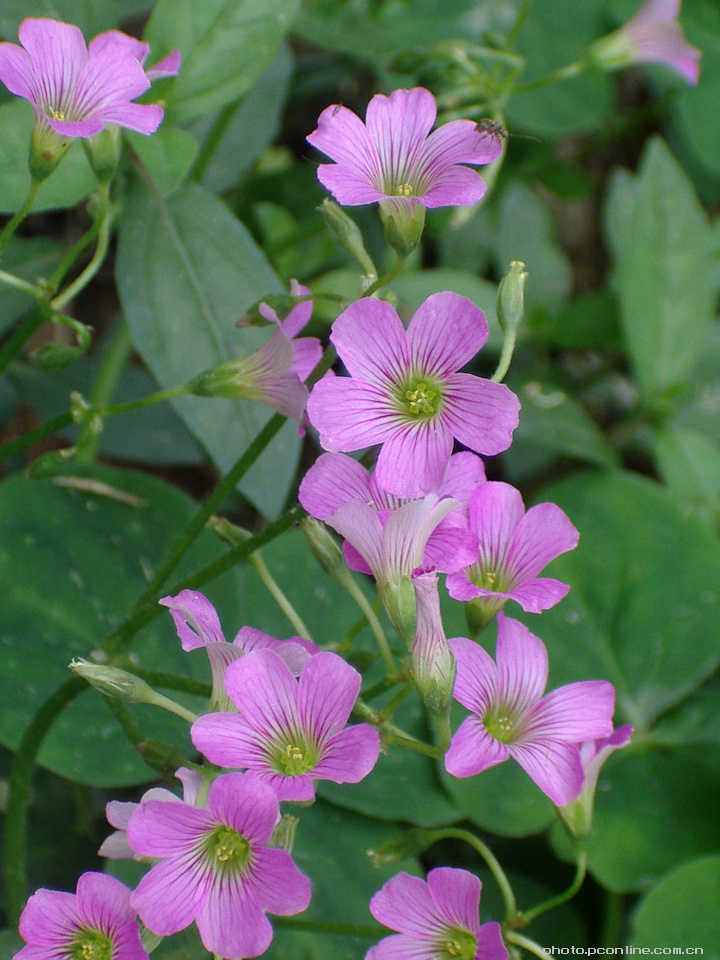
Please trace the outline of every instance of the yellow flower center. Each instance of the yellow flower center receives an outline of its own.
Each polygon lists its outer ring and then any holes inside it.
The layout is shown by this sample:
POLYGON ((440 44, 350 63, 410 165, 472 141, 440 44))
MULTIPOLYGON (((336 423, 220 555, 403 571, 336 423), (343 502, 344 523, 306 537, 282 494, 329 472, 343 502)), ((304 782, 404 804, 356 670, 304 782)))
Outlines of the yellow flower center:
POLYGON ((413 196, 415 192, 413 184, 407 183, 402 183, 397 186, 397 191, 396 191, 399 196, 409 198, 413 196))
POLYGON ((111 960, 113 953, 113 949, 110 940, 103 934, 98 931, 92 930, 87 930, 82 933, 72 945, 70 955, 75 960, 111 960))
POLYGON ((318 759, 317 751, 307 744, 292 742, 288 742, 283 745, 279 743, 273 752, 273 759, 278 772, 290 776, 302 775, 313 769, 317 763, 318 759))
POLYGON ((516 719, 506 713, 503 706, 491 708, 483 719, 483 724, 487 732, 495 739, 502 743, 506 744, 512 742, 516 735, 515 731, 516 719))
POLYGON ((211 859, 220 870, 241 867, 246 864, 250 853, 250 848, 246 839, 233 828, 221 824, 214 829, 208 839, 208 849, 211 859))
POLYGON ((477 941, 470 931, 457 928, 452 928, 447 931, 446 937, 438 946, 437 957, 443 960, 473 960, 477 951, 477 941))

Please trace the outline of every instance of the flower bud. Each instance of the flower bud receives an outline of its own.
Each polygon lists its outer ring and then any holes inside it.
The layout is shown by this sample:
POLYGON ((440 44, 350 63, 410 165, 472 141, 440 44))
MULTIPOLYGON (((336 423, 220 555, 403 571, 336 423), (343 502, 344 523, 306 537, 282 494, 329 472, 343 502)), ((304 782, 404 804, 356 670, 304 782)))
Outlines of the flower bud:
POLYGON ((336 540, 322 522, 312 517, 307 517, 300 522, 300 527, 306 539, 311 552, 319 564, 334 580, 340 571, 347 572, 347 567, 341 550, 336 540))
POLYGON ((434 842, 433 833, 420 827, 409 831, 404 835, 384 843, 375 850, 368 850, 368 855, 376 867, 396 864, 406 859, 417 856, 426 850, 434 842))
POLYGON ((38 479, 55 476, 64 470, 68 463, 72 461, 77 453, 77 449, 74 445, 58 450, 52 450, 38 456, 29 466, 26 471, 26 475, 30 478, 34 479, 38 479))
POLYGON ((239 328, 254 326, 263 327, 282 320, 301 302, 311 299, 309 295, 300 297, 289 294, 272 294, 265 297, 251 306, 245 314, 234 325, 239 328), (276 315, 272 319, 268 318, 268 307, 276 315))
POLYGON ((425 207, 419 203, 413 203, 409 200, 382 199, 379 203, 380 215, 384 225, 385 237, 389 245, 401 256, 406 257, 415 249, 422 235, 425 222, 425 207))
POLYGON ((78 676, 83 678, 102 694, 128 702, 143 703, 154 703, 155 693, 147 683, 129 672, 112 666, 92 663, 82 658, 71 660, 69 668, 78 676))
POLYGON ((520 261, 512 261, 509 269, 499 285, 497 300, 497 313, 499 324, 503 333, 507 333, 509 329, 517 327, 522 320, 524 312, 524 289, 528 274, 524 263, 520 261))
POLYGON ((54 131, 48 124, 36 120, 31 137, 29 157, 29 168, 32 179, 37 182, 43 181, 54 171, 70 148, 73 142, 73 138, 64 137, 54 131))
POLYGON ((318 208, 330 230, 343 248, 356 258, 368 275, 376 276, 375 268, 365 248, 363 236, 355 221, 336 203, 327 197, 318 208))
POLYGON ((428 709, 436 715, 447 715, 451 703, 456 674, 456 663, 445 634, 441 617, 437 575, 434 571, 430 572, 417 571, 412 577, 417 607, 417 624, 412 653, 412 673, 417 687, 428 709))

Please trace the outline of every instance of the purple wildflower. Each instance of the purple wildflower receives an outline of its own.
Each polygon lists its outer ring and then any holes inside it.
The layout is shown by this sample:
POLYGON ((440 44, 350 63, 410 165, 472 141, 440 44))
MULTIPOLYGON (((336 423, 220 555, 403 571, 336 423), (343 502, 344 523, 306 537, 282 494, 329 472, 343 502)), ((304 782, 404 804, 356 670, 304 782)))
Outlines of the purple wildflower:
POLYGON ((436 101, 428 90, 419 87, 409 90, 396 90, 388 96, 377 94, 368 104, 365 124, 349 109, 337 104, 327 107, 319 117, 317 129, 306 138, 311 144, 337 163, 319 165, 317 177, 342 205, 357 205, 378 202, 398 208, 411 208, 417 204, 430 208, 477 203, 487 188, 477 173, 463 164, 483 165, 493 161, 501 152, 501 143, 468 120, 453 121, 430 133, 437 115, 436 101))
POLYGON ((223 682, 226 669, 230 663, 253 650, 262 649, 273 649, 288 666, 294 675, 298 675, 309 658, 318 652, 317 645, 299 636, 295 636, 287 640, 279 640, 255 628, 245 626, 240 629, 232 643, 226 642, 215 608, 203 594, 192 590, 183 590, 176 597, 168 596, 157 601, 170 610, 183 650, 188 651, 204 647, 208 655, 213 679, 213 692, 211 698, 211 709, 228 711, 234 708, 226 693, 223 682))
MULTIPOLYGON (((275 333, 257 350, 246 356, 211 369, 199 375, 190 386, 190 391, 198 395, 241 398, 266 403, 282 414, 297 421, 300 426, 309 393, 304 382, 323 354, 318 338, 294 338, 309 321, 312 310, 312 301, 303 301, 295 306, 284 321, 280 322, 276 312, 266 304, 261 304, 259 310, 264 318, 277 326, 275 333)), ((309 289, 292 280, 291 293, 297 296, 309 294, 309 289)))
POLYGON ((636 63, 654 62, 662 63, 679 73, 692 85, 697 85, 699 77, 701 51, 685 40, 678 18, 681 4, 680 0, 646 0, 645 4, 624 26, 599 40, 589 51, 589 58, 601 68, 614 69, 636 63))
POLYGON ((321 446, 332 452, 355 450, 382 442, 375 474, 377 483, 387 492, 402 497, 417 497, 440 488, 452 451, 454 437, 479 454, 494 455, 508 448, 518 421, 519 401, 506 386, 457 371, 474 357, 488 338, 488 326, 483 312, 471 301, 450 291, 433 294, 420 306, 406 331, 396 311, 386 302, 366 297, 350 305, 333 324, 331 339, 351 377, 336 377, 331 371, 314 386, 308 404, 308 417, 320 433, 321 446))
POLYGON ((279 815, 279 801, 270 787, 252 777, 241 774, 228 774, 218 777, 210 787, 205 810, 182 803, 153 800, 140 804, 130 818, 127 831, 129 844, 138 856, 163 860, 148 871, 132 895, 132 902, 146 927, 159 936, 169 936, 196 922, 205 949, 223 958, 246 958, 261 955, 272 941, 273 929, 264 912, 290 916, 306 909, 311 897, 310 883, 284 850, 267 848, 279 815))
POLYGON ((569 586, 551 578, 538 578, 538 574, 551 560, 577 546, 579 534, 564 512, 556 504, 546 503, 536 505, 526 512, 520 493, 510 485, 500 482, 489 482, 477 487, 471 498, 469 508, 469 527, 479 538, 479 552, 476 560, 462 571, 449 574, 447 581, 448 591, 455 600, 474 601, 483 622, 487 622, 512 598, 527 612, 538 613, 555 605, 568 593, 569 586))
POLYGON ((14 955, 14 960, 56 960, 79 957, 91 957, 97 960, 148 960, 148 956, 142 945, 135 912, 130 905, 130 890, 114 878, 98 872, 85 872, 78 880, 75 894, 40 888, 29 898, 20 919, 19 930, 27 945, 14 955))
POLYGON ((503 942, 500 925, 496 922, 479 924, 479 905, 482 883, 475 875, 462 869, 439 867, 428 872, 427 880, 401 873, 392 878, 370 900, 370 911, 375 919, 400 934, 383 939, 367 953, 366 960, 444 960, 451 957, 461 960, 507 960, 508 952, 503 942))
POLYGON ((587 836, 591 830, 595 793, 601 768, 610 755, 630 742, 634 729, 631 725, 621 725, 610 736, 598 739, 588 740, 579 745, 580 756, 584 777, 581 791, 577 798, 565 806, 558 808, 558 812, 573 836, 580 838, 587 836))
POLYGON ((311 800, 314 796, 313 779, 328 779, 340 783, 357 783, 370 773, 378 759, 380 742, 378 732, 367 724, 360 724, 344 729, 360 690, 361 675, 335 653, 320 652, 305 663, 298 681, 274 650, 258 650, 229 665, 225 675, 226 690, 240 713, 212 713, 199 718, 190 729, 193 743, 211 762, 225 767, 246 768, 256 777, 269 784, 281 800, 311 800))
MULTIPOLYGON (((146 134, 154 133, 164 116, 161 106, 131 103, 150 87, 152 70, 147 76, 142 64, 147 55, 146 46, 116 31, 99 35, 87 47, 78 26, 46 18, 29 18, 22 21, 18 33, 21 46, 7 42, 0 43, 0 79, 11 92, 26 99, 33 105, 37 125, 48 127, 64 138, 89 137, 108 127, 121 126, 146 134)), ((172 55, 159 66, 164 73, 177 72, 179 57, 172 55)))
POLYGON ((454 697, 474 714, 465 719, 454 736, 445 760, 446 769, 454 776, 467 778, 513 757, 540 788, 558 806, 565 806, 579 795, 585 777, 578 745, 585 740, 611 736, 615 689, 607 681, 586 681, 569 684, 543 696, 548 676, 548 656, 544 644, 523 625, 499 613, 496 664, 482 647, 466 638, 455 639, 449 643, 457 661, 457 675, 454 697))
MULTIPOLYGON (((303 507, 314 517, 326 521, 341 507, 353 500, 359 500, 375 508, 383 524, 392 511, 405 504, 408 500, 388 493, 381 488, 372 474, 357 461, 343 454, 324 453, 310 468, 301 482, 298 497, 303 507)), ((460 452, 451 457, 437 495, 441 498, 452 497, 458 501, 458 507, 440 521, 430 535, 423 554, 422 565, 445 571, 458 567, 453 559, 458 549, 467 538, 467 509, 471 494, 479 484, 485 482, 485 472, 482 460, 471 452, 460 452)), ((344 552, 346 562, 351 569, 368 574, 373 572, 362 556, 349 541, 345 541, 344 552)))

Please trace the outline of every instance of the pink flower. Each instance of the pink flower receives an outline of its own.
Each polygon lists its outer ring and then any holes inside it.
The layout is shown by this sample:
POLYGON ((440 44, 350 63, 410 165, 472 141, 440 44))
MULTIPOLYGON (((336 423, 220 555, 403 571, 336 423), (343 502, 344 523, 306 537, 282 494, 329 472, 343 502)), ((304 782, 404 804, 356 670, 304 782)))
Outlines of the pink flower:
MULTIPOLYGON (((343 454, 324 453, 310 468, 301 482, 298 497, 303 507, 314 517, 326 521, 341 507, 354 499, 374 507, 383 526, 392 511, 411 501, 387 493, 378 484, 374 476, 357 461, 343 454)), ((444 571, 459 568, 455 559, 467 540, 467 507, 471 494, 479 484, 485 482, 485 471, 482 459, 466 451, 452 455, 437 493, 441 499, 451 497, 458 501, 458 507, 442 519, 430 534, 422 558, 422 565, 444 571)), ((373 572, 363 557, 348 540, 344 542, 343 550, 346 562, 351 569, 368 574, 373 572)))
POLYGON ((538 613, 555 605, 567 594, 569 586, 551 578, 538 578, 538 574, 551 560, 577 546, 579 534, 564 512, 552 503, 538 504, 526 512, 520 493, 510 485, 500 482, 489 482, 477 487, 471 498, 469 508, 469 527, 479 538, 479 552, 476 561, 462 571, 449 574, 447 581, 448 590, 453 599, 476 602, 483 620, 487 621, 512 598, 527 612, 538 613))
POLYGON ((468 120, 453 121, 430 133, 437 114, 436 100, 428 90, 420 87, 409 90, 396 90, 388 96, 375 95, 368 105, 365 125, 352 111, 339 104, 328 106, 319 117, 317 129, 306 138, 311 144, 337 163, 319 165, 318 178, 342 205, 356 205, 376 202, 408 208, 418 203, 428 208, 476 203, 485 193, 485 184, 477 173, 463 164, 483 165, 493 161, 501 152, 501 143, 468 120))
POLYGON ((589 51, 589 57, 594 63, 606 69, 614 69, 635 63, 652 62, 662 63, 679 73, 691 84, 697 84, 699 77, 701 51, 690 44, 685 40, 681 27, 677 20, 680 10, 680 0, 647 0, 631 20, 618 30, 600 39, 589 51))
POLYGON ((454 736, 445 759, 446 769, 455 777, 466 777, 474 775, 513 757, 556 806, 565 806, 578 796, 585 778, 578 745, 585 740, 611 736, 615 689, 607 681, 585 681, 566 685, 544 696, 548 675, 548 657, 544 644, 520 623, 505 617, 501 612, 498 616, 497 665, 483 648, 472 641, 462 638, 449 642, 458 663, 454 697, 474 714, 465 719, 454 736))
POLYGON ((444 631, 441 614, 437 574, 420 570, 411 577, 415 592, 417 615, 415 635, 411 653, 412 674, 418 689, 426 705, 434 714, 445 714, 450 706, 456 674, 456 663, 444 631))
POLYGON ((138 856, 162 860, 143 876, 131 899, 144 924, 157 936, 170 936, 195 922, 206 950, 225 958, 245 958, 259 956, 268 948, 274 932, 264 912, 290 916, 306 909, 311 897, 310 881, 298 870, 287 851, 267 847, 279 816, 279 802, 270 787, 254 778, 238 773, 219 776, 210 787, 205 810, 182 803, 153 800, 140 804, 129 820, 127 831, 129 844, 138 856))
POLYGON ((432 295, 422 304, 405 330, 395 310, 388 303, 368 297, 355 302, 335 320, 330 337, 351 377, 336 377, 331 371, 314 386, 308 402, 308 418, 319 431, 321 445, 330 452, 351 451, 382 442, 375 474, 376 481, 386 492, 402 497, 417 497, 440 488, 452 452, 453 437, 479 454, 494 455, 508 448, 518 421, 519 401, 506 386, 457 371, 474 357, 488 338, 488 327, 483 312, 466 298, 448 291, 432 295))
POLYGON ((508 952, 503 942, 500 925, 496 922, 479 924, 479 905, 482 883, 475 875, 461 869, 438 867, 428 873, 427 880, 401 873, 392 878, 371 898, 370 911, 376 920, 399 933, 381 941, 367 953, 366 960, 446 960, 451 957, 461 960, 507 960, 508 952))
MULTIPOLYGON (((22 47, 8 42, 0 43, 0 79, 11 92, 28 100, 33 106, 38 124, 46 125, 62 137, 89 137, 108 127, 121 126, 146 134, 154 133, 162 120, 163 110, 157 105, 131 103, 150 87, 153 71, 145 72, 143 64, 148 52, 147 46, 117 31, 99 35, 87 47, 79 27, 47 18, 27 18, 21 23, 18 34, 22 47)), ((162 75, 169 75, 179 69, 179 55, 171 54, 159 67, 162 75)))
POLYGON ((308 659, 319 651, 317 645, 297 635, 287 640, 278 640, 255 628, 247 626, 241 628, 231 643, 226 642, 215 608, 203 594, 192 590, 183 590, 176 597, 168 596, 157 601, 170 610, 183 650, 188 651, 204 647, 208 655, 213 679, 211 710, 230 710, 235 709, 224 688, 224 676, 228 665, 250 651, 260 649, 272 649, 281 657, 296 677, 308 659))
POLYGON ((366 723, 344 728, 360 691, 361 675, 335 653, 319 652, 304 665, 298 682, 287 666, 273 650, 258 650, 229 665, 225 675, 225 685, 228 693, 240 713, 212 713, 199 718, 192 726, 191 735, 194 744, 211 762, 225 767, 246 768, 254 776, 269 784, 281 800, 311 800, 314 796, 313 779, 328 779, 339 783, 360 781, 373 769, 378 758, 380 745, 378 732, 366 723))
MULTIPOLYGON (((284 321, 280 322, 276 312, 266 304, 261 304, 259 310, 264 318, 278 327, 275 333, 257 350, 246 356, 211 369, 199 375, 189 387, 195 395, 233 397, 259 401, 267 404, 282 414, 296 420, 300 426, 308 397, 308 391, 304 382, 323 354, 318 338, 294 338, 309 321, 312 310, 312 301, 303 301, 295 306, 284 321)), ((298 296, 309 294, 309 289, 292 280, 291 295, 298 296)))
POLYGON ((135 912, 130 905, 130 890, 114 878, 98 872, 86 872, 78 880, 75 894, 39 888, 29 899, 20 918, 19 931, 27 945, 14 955, 14 960, 58 960, 62 958, 88 957, 117 960, 148 960, 148 956, 142 945, 135 912))

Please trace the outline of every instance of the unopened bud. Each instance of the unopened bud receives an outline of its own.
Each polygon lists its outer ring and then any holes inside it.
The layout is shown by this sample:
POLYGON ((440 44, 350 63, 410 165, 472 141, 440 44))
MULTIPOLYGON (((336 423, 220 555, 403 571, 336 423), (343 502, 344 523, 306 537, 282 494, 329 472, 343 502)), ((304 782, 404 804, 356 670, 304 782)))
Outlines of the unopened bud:
POLYGON ((226 518, 214 515, 207 522, 207 527, 212 530, 228 545, 232 547, 236 547, 250 539, 252 535, 250 532, 226 519, 226 518))
POLYGON ((348 572, 341 549, 334 537, 322 522, 312 517, 306 517, 299 524, 313 555, 322 568, 334 579, 340 571, 348 572))
POLYGON ((385 237, 389 245, 401 256, 406 257, 415 249, 422 235, 425 222, 425 207, 421 204, 402 199, 398 200, 389 199, 379 201, 380 214, 384 227, 385 237))
POLYGON ((82 658, 71 660, 69 668, 78 676, 84 679, 102 694, 128 702, 143 703, 154 703, 155 693, 147 683, 131 673, 116 667, 92 663, 82 658))
POLYGON ((500 327, 505 334, 511 329, 517 327, 522 320, 524 313, 524 289, 528 274, 524 263, 520 261, 512 261, 509 269, 499 285, 497 300, 497 314, 500 327))
POLYGON ((376 277, 375 267, 365 248, 363 235, 355 222, 336 202, 326 198, 318 208, 334 236, 345 250, 355 257, 369 276, 376 277))
POLYGON ((417 856, 426 850, 434 841, 433 834, 429 831, 420 828, 409 831, 404 835, 382 844, 375 850, 368 850, 367 853, 376 867, 392 865, 407 859, 417 856))
POLYGON ((37 457, 29 466, 26 471, 26 475, 30 478, 37 479, 54 476, 64 470, 68 463, 72 462, 77 453, 77 449, 74 445, 60 450, 49 451, 37 457))

